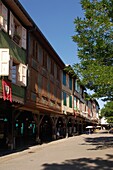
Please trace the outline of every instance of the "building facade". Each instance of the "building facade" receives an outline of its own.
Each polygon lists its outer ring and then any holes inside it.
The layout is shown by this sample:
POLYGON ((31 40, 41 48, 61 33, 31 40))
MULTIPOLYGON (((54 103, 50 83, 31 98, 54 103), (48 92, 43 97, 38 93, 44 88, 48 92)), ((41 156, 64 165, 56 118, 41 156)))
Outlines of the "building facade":
POLYGON ((97 107, 97 103, 91 102, 85 100, 84 95, 85 88, 79 84, 78 78, 72 77, 72 75, 64 71, 65 65, 59 56, 48 41, 28 14, 20 3, 16 0, 0 0, 0 149, 13 149, 24 146, 38 143, 42 142, 47 142, 61 138, 75 135, 81 133, 83 133, 87 124, 97 123, 94 119, 96 120, 96 115, 98 111, 97 107))

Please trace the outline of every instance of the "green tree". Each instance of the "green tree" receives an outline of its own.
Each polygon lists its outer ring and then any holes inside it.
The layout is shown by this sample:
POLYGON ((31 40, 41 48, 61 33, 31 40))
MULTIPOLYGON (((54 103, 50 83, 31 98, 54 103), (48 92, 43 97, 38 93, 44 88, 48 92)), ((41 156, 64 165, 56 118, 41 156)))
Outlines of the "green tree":
POLYGON ((73 69, 74 69, 76 74, 80 77, 83 84, 89 89, 94 91, 93 97, 97 97, 98 98, 103 97, 105 101, 106 100, 113 100, 113 0, 81 0, 81 6, 84 12, 84 18, 80 18, 78 17, 74 20, 75 28, 75 35, 72 37, 74 42, 76 42, 78 46, 78 57, 80 61, 80 63, 74 64, 73 69))
POLYGON ((101 110, 101 117, 105 117, 108 123, 113 123, 113 101, 109 101, 111 102, 107 102, 101 110))

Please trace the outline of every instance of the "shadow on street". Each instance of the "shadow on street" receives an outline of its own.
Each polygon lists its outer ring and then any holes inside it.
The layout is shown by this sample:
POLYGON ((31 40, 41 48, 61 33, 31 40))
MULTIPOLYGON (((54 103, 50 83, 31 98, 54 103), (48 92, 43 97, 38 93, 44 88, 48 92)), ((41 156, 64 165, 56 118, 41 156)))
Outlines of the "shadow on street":
POLYGON ((106 154, 108 155, 105 156, 107 156, 109 160, 100 158, 98 156, 96 159, 88 158, 81 158, 77 159, 67 160, 63 163, 61 164, 53 163, 55 164, 43 164, 43 170, 76 170, 74 169, 79 170, 113 170, 113 164, 112 160, 109 159, 113 159, 113 155, 106 154))
POLYGON ((85 143, 82 145, 88 145, 89 144, 95 146, 95 149, 94 147, 91 149, 91 148, 87 150, 97 150, 100 149, 100 150, 103 149, 113 148, 113 137, 110 137, 106 136, 104 137, 94 137, 96 138, 92 137, 89 137, 85 138, 85 143))

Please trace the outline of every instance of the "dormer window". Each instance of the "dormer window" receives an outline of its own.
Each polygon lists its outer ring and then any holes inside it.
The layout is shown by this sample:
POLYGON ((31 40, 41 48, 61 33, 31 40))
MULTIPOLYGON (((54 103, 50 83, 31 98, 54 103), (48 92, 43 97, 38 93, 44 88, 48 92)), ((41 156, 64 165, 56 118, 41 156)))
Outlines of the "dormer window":
POLYGON ((18 27, 20 27, 15 21, 14 23, 14 33, 13 40, 19 45, 20 44, 21 36, 20 37, 21 33, 21 28, 18 27))
POLYGON ((10 14, 10 21, 9 30, 9 34, 12 38, 17 44, 25 49, 26 49, 26 30, 21 24, 14 16, 11 11, 10 14))
POLYGON ((0 2, 0 26, 1 26, 3 30, 7 32, 8 24, 8 9, 3 5, 4 4, 0 2))

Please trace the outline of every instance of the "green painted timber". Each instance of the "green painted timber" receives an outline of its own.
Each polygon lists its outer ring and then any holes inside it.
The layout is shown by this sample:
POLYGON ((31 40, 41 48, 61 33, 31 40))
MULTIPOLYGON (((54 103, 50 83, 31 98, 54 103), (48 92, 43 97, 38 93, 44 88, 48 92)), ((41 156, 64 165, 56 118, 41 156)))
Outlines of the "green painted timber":
POLYGON ((25 94, 25 90, 24 87, 18 86, 14 84, 12 84, 12 94, 19 97, 24 98, 25 94))
POLYGON ((13 43, 13 41, 9 36, 8 34, 3 31, 0 31, 0 48, 8 48, 9 50, 10 55, 17 60, 22 63, 25 64, 26 60, 26 51, 18 46, 14 41, 13 43))

